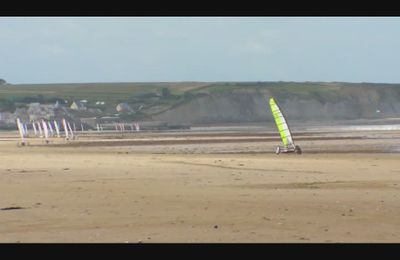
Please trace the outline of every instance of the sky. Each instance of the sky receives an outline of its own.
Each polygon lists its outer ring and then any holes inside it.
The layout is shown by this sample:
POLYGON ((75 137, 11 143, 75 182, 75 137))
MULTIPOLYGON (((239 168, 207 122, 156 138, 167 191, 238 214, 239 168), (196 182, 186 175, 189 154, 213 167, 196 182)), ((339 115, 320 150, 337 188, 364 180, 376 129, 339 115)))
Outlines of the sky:
POLYGON ((300 81, 400 83, 400 17, 0 17, 0 77, 13 84, 113 82, 233 81, 300 81))

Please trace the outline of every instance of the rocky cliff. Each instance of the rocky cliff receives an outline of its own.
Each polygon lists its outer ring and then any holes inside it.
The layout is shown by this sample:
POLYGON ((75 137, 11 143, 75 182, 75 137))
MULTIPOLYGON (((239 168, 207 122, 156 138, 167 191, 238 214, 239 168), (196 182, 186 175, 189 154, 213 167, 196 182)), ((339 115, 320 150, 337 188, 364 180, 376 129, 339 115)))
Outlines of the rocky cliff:
POLYGON ((385 84, 360 84, 326 83, 312 84, 298 83, 274 84, 255 85, 244 85, 224 86, 216 85, 196 91, 192 99, 175 106, 161 113, 152 116, 153 119, 174 123, 194 124, 215 123, 230 123, 249 122, 270 121, 272 118, 268 103, 269 96, 275 98, 289 120, 318 120, 316 121, 355 119, 370 119, 400 117, 400 86, 385 84))

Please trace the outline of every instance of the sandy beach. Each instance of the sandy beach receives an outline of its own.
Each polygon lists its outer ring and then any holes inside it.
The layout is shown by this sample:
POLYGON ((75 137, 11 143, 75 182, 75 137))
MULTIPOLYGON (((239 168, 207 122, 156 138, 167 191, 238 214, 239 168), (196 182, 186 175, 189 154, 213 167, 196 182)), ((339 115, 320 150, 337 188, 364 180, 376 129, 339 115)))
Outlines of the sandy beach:
POLYGON ((303 148, 303 154, 274 154, 275 147, 281 143, 275 132, 238 130, 234 131, 191 131, 164 133, 150 133, 105 134, 87 133, 70 142, 53 138, 48 146, 39 139, 28 139, 29 146, 17 147, 18 137, 15 131, 0 133, 0 242, 115 242, 119 243, 190 242, 370 242, 400 242, 400 131, 374 129, 367 131, 322 131, 294 133, 295 141, 303 148))

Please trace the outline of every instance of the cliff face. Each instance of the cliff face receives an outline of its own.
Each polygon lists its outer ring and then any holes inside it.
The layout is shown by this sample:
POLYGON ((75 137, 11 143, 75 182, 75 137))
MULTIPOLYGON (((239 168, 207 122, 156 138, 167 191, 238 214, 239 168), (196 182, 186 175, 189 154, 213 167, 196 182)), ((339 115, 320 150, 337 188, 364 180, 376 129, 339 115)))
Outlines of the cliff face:
POLYGON ((225 91, 214 93, 206 91, 200 96, 152 117, 153 119, 173 123, 194 124, 211 123, 256 122, 273 120, 267 100, 273 95, 289 120, 315 120, 319 121, 330 120, 361 119, 370 119, 400 117, 400 87, 394 86, 363 86, 359 84, 345 86, 337 85, 315 86, 303 88, 298 87, 280 88, 237 88, 230 91, 225 91))
POLYGON ((151 117, 154 119, 174 123, 186 123, 190 124, 195 123, 213 123, 236 122, 245 122, 262 121, 269 117, 266 105, 265 97, 252 94, 220 94, 196 98, 189 102, 183 104, 158 115, 151 117))

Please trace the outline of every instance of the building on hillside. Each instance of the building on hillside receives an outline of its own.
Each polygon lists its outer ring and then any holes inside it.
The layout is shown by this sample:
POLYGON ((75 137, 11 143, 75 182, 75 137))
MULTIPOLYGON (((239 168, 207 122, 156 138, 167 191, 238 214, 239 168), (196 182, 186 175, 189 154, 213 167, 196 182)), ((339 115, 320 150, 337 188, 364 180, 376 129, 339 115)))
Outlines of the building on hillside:
POLYGON ((58 109, 59 108, 65 107, 65 102, 61 100, 61 104, 59 100, 56 100, 56 103, 54 104, 54 108, 58 109))
POLYGON ((71 109, 76 110, 86 110, 86 106, 83 102, 79 101, 73 101, 73 102, 70 107, 71 109))
POLYGON ((32 121, 43 119, 45 119, 50 120, 50 119, 55 117, 55 111, 56 105, 49 104, 31 103, 28 106, 27 112, 29 116, 29 120, 32 121))
POLYGON ((124 103, 120 103, 116 106, 116 110, 120 113, 122 113, 133 112, 132 108, 128 105, 130 104, 124 103))

